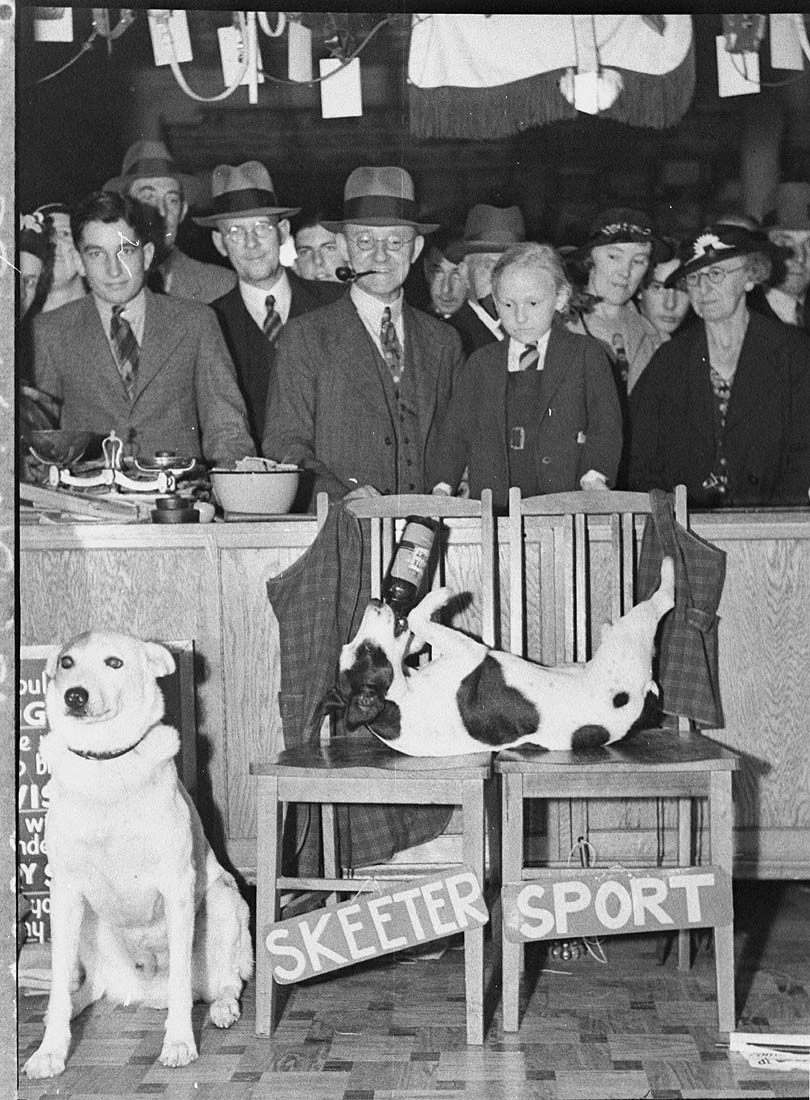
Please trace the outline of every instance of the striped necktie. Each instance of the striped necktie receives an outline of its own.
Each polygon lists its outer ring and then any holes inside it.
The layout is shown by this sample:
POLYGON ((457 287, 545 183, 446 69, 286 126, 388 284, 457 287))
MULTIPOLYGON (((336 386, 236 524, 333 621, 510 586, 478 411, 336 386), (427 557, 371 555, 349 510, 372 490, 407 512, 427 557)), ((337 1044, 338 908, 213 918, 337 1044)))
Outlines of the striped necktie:
POLYGON ((520 371, 537 369, 539 361, 539 350, 535 344, 526 344, 519 357, 518 365, 520 371))
POLYGON ((139 356, 139 349, 137 341, 131 326, 121 313, 126 306, 113 306, 110 334, 118 369, 130 400, 132 399, 137 375, 139 356))
POLYGON ((399 383, 402 372, 402 348, 393 322, 391 318, 391 309, 387 305, 383 310, 381 323, 380 340, 384 358, 388 367, 395 385, 399 383))
POLYGON ((278 338, 280 332, 283 326, 283 322, 280 315, 275 308, 275 296, 270 294, 265 298, 266 316, 263 325, 263 330, 267 339, 272 346, 274 346, 278 338))

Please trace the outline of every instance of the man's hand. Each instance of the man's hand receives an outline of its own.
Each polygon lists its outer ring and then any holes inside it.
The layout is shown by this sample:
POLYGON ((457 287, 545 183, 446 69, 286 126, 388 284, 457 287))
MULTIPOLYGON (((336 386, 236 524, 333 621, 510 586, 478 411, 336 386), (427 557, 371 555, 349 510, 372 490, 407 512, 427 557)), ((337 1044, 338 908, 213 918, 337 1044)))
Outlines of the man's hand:
POLYGON ((373 485, 367 484, 353 489, 342 498, 346 502, 350 502, 355 500, 372 498, 382 495, 373 485))

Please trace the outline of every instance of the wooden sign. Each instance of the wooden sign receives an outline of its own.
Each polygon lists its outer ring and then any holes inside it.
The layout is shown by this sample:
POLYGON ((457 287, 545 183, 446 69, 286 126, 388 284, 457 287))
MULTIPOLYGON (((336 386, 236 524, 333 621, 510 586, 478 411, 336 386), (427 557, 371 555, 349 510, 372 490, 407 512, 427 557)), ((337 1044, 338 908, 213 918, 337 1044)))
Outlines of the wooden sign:
POLYGON ((502 890, 504 934, 510 942, 608 935, 724 925, 732 921, 730 885, 727 873, 719 867, 706 867, 626 870, 621 868, 585 869, 563 869, 540 873, 528 883, 505 885, 502 890))
POLYGON ((317 910, 273 924, 265 939, 265 946, 271 955, 274 981, 288 984, 349 966, 364 960, 403 950, 465 930, 473 925, 484 925, 489 919, 477 875, 469 868, 464 866, 436 876, 424 877, 397 884, 396 888, 384 894, 368 894, 351 901, 317 910))

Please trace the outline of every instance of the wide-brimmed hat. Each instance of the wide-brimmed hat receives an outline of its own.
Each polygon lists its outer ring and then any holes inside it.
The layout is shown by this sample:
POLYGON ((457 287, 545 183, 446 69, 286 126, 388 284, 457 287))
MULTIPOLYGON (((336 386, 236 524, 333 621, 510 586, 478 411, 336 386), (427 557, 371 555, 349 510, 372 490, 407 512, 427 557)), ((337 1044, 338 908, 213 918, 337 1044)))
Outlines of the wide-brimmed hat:
POLYGON ((20 227, 18 239, 18 252, 26 252, 36 257, 44 264, 46 260, 50 243, 50 238, 44 216, 38 212, 20 217, 20 227))
POLYGON ((766 212, 763 218, 763 225, 767 228, 778 228, 788 230, 810 230, 810 183, 802 182, 786 182, 777 186, 768 198, 765 208, 766 212))
POLYGON ((770 259, 771 253, 763 234, 740 227, 727 224, 716 224, 684 242, 680 255, 681 266, 666 279, 665 286, 669 287, 674 286, 691 273, 721 261, 745 255, 759 253, 770 259))
POLYGON ((298 213, 300 208, 285 207, 278 203, 271 177, 264 165, 257 161, 248 161, 239 166, 219 165, 213 169, 211 183, 212 205, 207 209, 192 217, 194 222, 203 227, 216 228, 220 220, 229 217, 246 217, 265 215, 286 218, 298 213))
POLYGON ((185 199, 191 205, 201 197, 202 188, 198 179, 178 169, 167 147, 162 141, 140 140, 132 144, 127 150, 124 156, 120 175, 109 180, 104 185, 103 190, 113 191, 127 195, 133 183, 138 179, 163 177, 177 179, 183 189, 185 199))
POLYGON ((514 244, 522 242, 526 239, 525 225, 522 213, 518 206, 500 207, 481 203, 474 206, 468 213, 463 233, 465 255, 472 253, 503 253, 514 244))
POLYGON ((662 263, 662 258, 667 256, 668 249, 663 240, 656 230, 652 219, 644 212, 638 209, 617 207, 604 210, 591 222, 586 243, 569 257, 574 261, 580 261, 586 258, 595 247, 626 243, 648 243, 652 245, 650 264, 662 263))
POLYGON ((412 226, 419 234, 431 233, 439 228, 439 224, 422 222, 415 198, 413 181, 409 173, 400 167, 390 166, 386 167, 359 167, 350 174, 344 188, 344 207, 342 221, 322 221, 325 228, 331 232, 341 232, 347 223, 386 227, 400 225, 412 226))

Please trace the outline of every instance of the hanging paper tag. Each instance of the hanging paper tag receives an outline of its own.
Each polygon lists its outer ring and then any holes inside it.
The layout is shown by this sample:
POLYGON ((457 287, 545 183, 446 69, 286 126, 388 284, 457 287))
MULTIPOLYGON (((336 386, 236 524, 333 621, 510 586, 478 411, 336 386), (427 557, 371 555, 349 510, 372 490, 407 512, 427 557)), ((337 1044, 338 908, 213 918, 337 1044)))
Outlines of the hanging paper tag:
POLYGON ((794 15, 789 13, 771 13, 769 17, 770 23, 770 59, 772 68, 778 69, 802 71, 804 67, 804 56, 794 15))
POLYGON ((148 13, 148 21, 155 63, 158 66, 170 64, 174 56, 179 64, 189 62, 193 59, 186 12, 180 9, 150 9, 148 13), (174 49, 174 55, 172 53, 172 44, 174 49))
POLYGON ((73 42, 73 15, 71 7, 37 7, 35 10, 34 25, 35 42, 73 42))
POLYGON ((725 36, 719 35, 716 39, 718 82, 718 93, 720 97, 726 97, 758 93, 760 89, 759 66, 759 55, 754 52, 738 52, 731 54, 727 52, 725 36))
POLYGON ((312 34, 308 27, 297 21, 293 21, 289 23, 288 42, 288 76, 290 80, 301 82, 308 82, 313 80, 312 49, 312 34))
POLYGON ((323 118, 354 117, 363 116, 359 58, 355 58, 343 68, 343 63, 338 57, 319 60, 320 77, 327 77, 320 83, 321 95, 321 110, 323 118))
MULTIPOLYGON (((237 28, 231 26, 218 29, 217 33, 219 41, 224 83, 227 88, 236 82, 245 60, 245 46, 242 35, 237 28)), ((257 45, 257 79, 259 84, 264 83, 263 68, 257 45)), ((250 67, 248 64, 240 81, 240 85, 248 85, 250 81, 250 67)))

